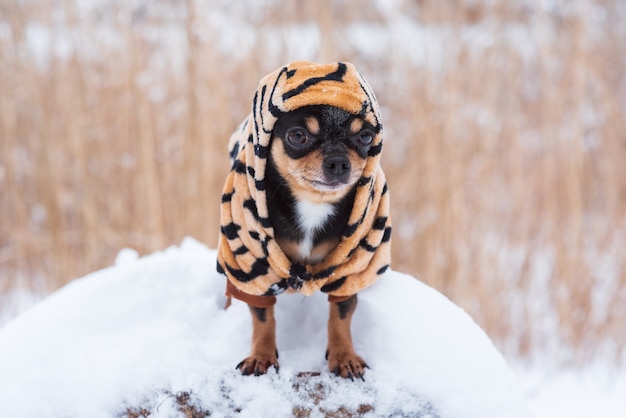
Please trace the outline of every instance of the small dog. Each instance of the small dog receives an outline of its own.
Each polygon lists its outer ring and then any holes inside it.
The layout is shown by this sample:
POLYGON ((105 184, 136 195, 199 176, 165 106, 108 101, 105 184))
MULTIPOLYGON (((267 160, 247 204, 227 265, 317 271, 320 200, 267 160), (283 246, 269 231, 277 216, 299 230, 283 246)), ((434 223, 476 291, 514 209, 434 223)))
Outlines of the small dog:
POLYGON ((222 199, 222 228, 218 253, 218 271, 227 275, 227 294, 248 303, 253 321, 251 354, 236 366, 244 375, 264 375, 271 367, 278 368, 274 312, 275 295, 285 291, 298 291, 307 294, 320 290, 329 294, 330 309, 326 357, 330 372, 345 378, 363 378, 367 364, 354 350, 350 329, 351 319, 357 304, 357 292, 375 281, 389 267, 389 244, 391 229, 388 213, 387 185, 378 164, 382 140, 377 107, 369 88, 350 64, 339 63, 320 66, 309 63, 295 63, 272 75, 273 95, 279 84, 284 83, 281 106, 286 107, 293 96, 301 100, 293 110, 279 111, 264 87, 260 89, 260 98, 268 103, 265 114, 262 102, 242 128, 235 142, 231 137, 231 156, 234 160, 231 179, 227 181, 222 199), (296 78, 300 69, 305 75, 301 81, 296 78), (271 113, 276 118, 273 124, 267 123, 271 113), (263 124, 273 127, 270 132, 263 124), (306 100, 298 98, 307 93, 306 100), (321 85, 318 91, 309 92, 321 85))
MULTIPOLYGON (((276 241, 290 260, 314 265, 324 259, 339 242, 351 212, 356 190, 356 183, 361 176, 374 135, 374 127, 366 121, 336 107, 328 106, 309 106, 287 113, 279 119, 274 128, 266 174, 268 215, 274 228, 276 241)), ((354 295, 344 301, 331 304, 328 332, 328 348, 326 354, 331 371, 344 377, 362 377, 366 363, 354 352, 350 331, 350 322, 358 298, 354 295)), ((274 334, 273 308, 253 308, 254 321, 252 355, 237 366, 244 374, 265 373, 270 366, 278 367, 274 334)))

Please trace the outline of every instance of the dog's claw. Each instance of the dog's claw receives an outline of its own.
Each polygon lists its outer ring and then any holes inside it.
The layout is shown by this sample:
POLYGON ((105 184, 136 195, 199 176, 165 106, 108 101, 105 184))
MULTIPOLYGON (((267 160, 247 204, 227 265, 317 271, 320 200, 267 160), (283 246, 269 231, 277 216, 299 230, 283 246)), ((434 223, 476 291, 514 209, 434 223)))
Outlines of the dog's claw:
POLYGON ((341 353, 339 354, 329 349, 328 358, 330 372, 337 376, 352 380, 353 381, 357 378, 365 381, 364 376, 366 368, 369 368, 362 358, 357 355, 353 352, 341 353))
POLYGON ((235 369, 241 371, 241 374, 246 376, 251 375, 258 376, 266 374, 268 370, 272 367, 278 372, 279 366, 276 357, 270 356, 256 355, 258 356, 251 356, 245 359, 238 364, 235 369))

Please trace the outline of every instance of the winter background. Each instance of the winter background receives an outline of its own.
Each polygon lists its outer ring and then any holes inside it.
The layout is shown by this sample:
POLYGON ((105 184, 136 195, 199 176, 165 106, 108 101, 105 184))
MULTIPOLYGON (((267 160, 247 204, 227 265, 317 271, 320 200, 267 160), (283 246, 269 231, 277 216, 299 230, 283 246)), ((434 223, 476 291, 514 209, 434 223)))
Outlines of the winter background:
POLYGON ((369 399, 376 394, 378 412, 393 413, 397 404, 420 407, 424 415, 507 416, 504 405, 519 405, 518 390, 535 417, 625 417, 626 217, 626 6, 621 0, 435 1, 230 1, 5 0, 0 7, 0 416, 94 416, 98 413, 165 416, 194 405, 218 404, 215 414, 265 402, 279 415, 290 408, 337 410, 328 398, 312 406, 303 393, 351 393, 346 410, 367 413, 369 399), (229 369, 246 353, 249 336, 224 327, 249 327, 246 310, 219 311, 221 293, 211 264, 217 235, 218 198, 227 169, 226 139, 247 113, 259 78, 283 64, 298 59, 353 62, 371 84, 382 107, 386 146, 382 161, 390 185, 394 222, 393 271, 365 295, 354 325, 355 343, 375 366, 357 390, 325 375, 323 352, 325 309, 322 299, 287 298, 284 302, 280 374, 242 381, 229 369), (296 305, 309 328, 304 342, 292 335, 301 328, 287 312, 296 305), (391 291, 401 291, 408 306, 403 321, 392 320, 397 308, 391 291), (366 333, 394 322, 384 343, 366 333), (288 404, 275 403, 266 388, 285 394, 288 404), (394 381, 383 366, 405 364, 394 381), (299 382, 298 371, 320 372, 299 382), (467 391, 495 384, 501 390, 467 391), (462 403, 467 394, 475 395, 474 403, 462 403), (405 346, 420 348, 409 358, 405 346), (491 394, 492 410, 482 409, 491 394), (445 389, 458 396, 440 398, 445 389), (446 296, 466 313, 420 281, 446 296), (417 277, 414 283, 397 271, 417 277))

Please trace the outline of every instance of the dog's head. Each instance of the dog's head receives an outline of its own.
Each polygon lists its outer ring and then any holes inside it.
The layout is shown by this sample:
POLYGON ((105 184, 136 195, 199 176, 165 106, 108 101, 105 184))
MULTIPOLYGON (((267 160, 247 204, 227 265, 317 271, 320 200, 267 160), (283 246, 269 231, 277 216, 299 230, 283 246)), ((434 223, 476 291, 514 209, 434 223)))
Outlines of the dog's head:
POLYGON ((365 120, 342 109, 328 105, 304 106, 282 115, 275 124, 272 135, 270 157, 270 162, 288 186, 296 199, 331 203, 337 201, 347 194, 361 177, 367 161, 369 151, 377 133, 375 127, 365 120))

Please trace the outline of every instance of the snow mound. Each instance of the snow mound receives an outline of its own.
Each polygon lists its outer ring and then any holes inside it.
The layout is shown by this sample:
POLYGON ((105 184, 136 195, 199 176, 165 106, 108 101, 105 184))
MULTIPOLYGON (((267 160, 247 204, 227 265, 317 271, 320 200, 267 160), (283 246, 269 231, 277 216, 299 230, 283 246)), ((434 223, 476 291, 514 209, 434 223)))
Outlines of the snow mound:
POLYGON ((180 246, 139 258, 126 250, 115 265, 72 282, 0 330, 0 417, 39 417, 184 416, 191 409, 217 416, 299 416, 516 417, 530 416, 513 374, 483 331, 463 311, 439 293, 407 275, 388 271, 378 283, 359 294, 359 302, 352 326, 355 349, 371 365, 363 381, 349 381, 330 375, 324 358, 328 309, 325 296, 280 295, 276 309, 280 371, 257 377, 242 377, 233 367, 249 353, 251 321, 247 306, 237 301, 224 311, 224 278, 215 272, 215 252, 189 237, 180 246))

